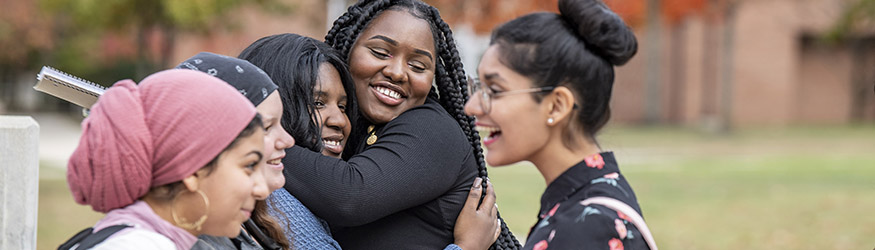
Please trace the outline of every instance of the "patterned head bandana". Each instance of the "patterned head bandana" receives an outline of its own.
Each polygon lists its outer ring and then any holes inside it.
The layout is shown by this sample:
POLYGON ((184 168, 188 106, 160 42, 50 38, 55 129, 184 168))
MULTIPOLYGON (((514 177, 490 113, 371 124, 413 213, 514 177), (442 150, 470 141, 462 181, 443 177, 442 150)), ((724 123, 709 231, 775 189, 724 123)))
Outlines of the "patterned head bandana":
POLYGON ((216 77, 228 83, 251 101, 253 105, 258 106, 270 94, 278 88, 277 86, 264 71, 245 60, 207 52, 202 52, 184 61, 175 68, 180 69, 190 69, 200 71, 216 77))

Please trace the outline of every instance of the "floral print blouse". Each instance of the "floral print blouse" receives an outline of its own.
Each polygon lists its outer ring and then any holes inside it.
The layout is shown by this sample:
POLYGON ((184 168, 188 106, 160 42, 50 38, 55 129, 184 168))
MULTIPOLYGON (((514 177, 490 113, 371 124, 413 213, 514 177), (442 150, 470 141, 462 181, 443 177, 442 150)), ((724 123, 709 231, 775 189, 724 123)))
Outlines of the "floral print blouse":
POLYGON ((610 197, 624 202, 640 213, 640 209, 633 191, 624 177, 620 174, 618 166, 612 152, 604 152, 589 156, 562 174, 548 186, 542 196, 538 223, 532 227, 524 248, 537 250, 552 249, 599 249, 612 250, 635 249, 649 249, 644 239, 626 215, 601 205, 593 204, 585 206, 580 203, 585 199, 598 196, 610 197))

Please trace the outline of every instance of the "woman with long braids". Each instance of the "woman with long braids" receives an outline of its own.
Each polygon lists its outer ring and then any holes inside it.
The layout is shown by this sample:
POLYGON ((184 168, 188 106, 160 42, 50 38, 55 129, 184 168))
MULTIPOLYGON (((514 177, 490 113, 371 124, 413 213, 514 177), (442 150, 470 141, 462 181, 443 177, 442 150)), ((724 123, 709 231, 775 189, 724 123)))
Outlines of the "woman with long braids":
MULTIPOLYGON (((335 50, 324 43, 312 38, 288 33, 264 37, 253 43, 238 56, 261 68, 277 83, 279 95, 282 102, 282 126, 297 138, 295 145, 328 156, 338 158, 349 136, 351 125, 349 120, 356 117, 355 93, 352 78, 343 58, 335 50)), ((289 242, 296 249, 340 249, 338 243, 331 237, 329 229, 323 226, 324 222, 318 218, 297 199, 284 189, 273 191, 269 199, 269 212, 282 224, 289 242)), ((485 207, 480 210, 485 216, 471 215, 479 210, 475 207, 469 207, 464 210, 458 232, 464 235, 456 239, 459 244, 474 249, 485 249, 485 245, 494 241, 495 235, 489 233, 496 231, 495 215, 484 211, 492 207, 485 207)), ((469 205, 477 204, 480 197, 480 189, 475 189, 469 205)), ((489 206, 494 202, 494 192, 490 189, 486 192, 491 197, 483 202, 489 206)))
MULTIPOLYGON (((331 226, 335 238, 344 249, 440 249, 454 241, 454 226, 476 176, 486 176, 478 134, 473 128, 473 118, 466 116, 463 109, 467 94, 464 86, 466 79, 449 27, 441 19, 436 9, 416 0, 360 1, 336 21, 326 40, 348 59, 362 118, 351 135, 343 154, 344 160, 327 157, 299 147, 288 148, 284 162, 287 182, 285 188, 331 226)), ((518 244, 502 223, 502 234, 496 246, 503 248, 517 248, 518 244)), ((462 243, 461 247, 473 250, 462 243)))
POLYGON ((601 150, 594 135, 609 121, 611 92, 614 79, 614 66, 625 64, 638 50, 635 36, 622 20, 599 0, 559 0, 559 13, 535 13, 520 17, 502 25, 493 31, 491 44, 484 54, 478 68, 478 73, 482 82, 470 81, 472 97, 465 106, 466 113, 476 117, 478 128, 489 134, 483 143, 489 150, 485 160, 492 166, 508 165, 521 161, 531 161, 541 173, 547 184, 540 202, 539 222, 532 227, 524 249, 656 249, 643 220, 635 194, 625 178, 620 172, 613 153, 601 150))

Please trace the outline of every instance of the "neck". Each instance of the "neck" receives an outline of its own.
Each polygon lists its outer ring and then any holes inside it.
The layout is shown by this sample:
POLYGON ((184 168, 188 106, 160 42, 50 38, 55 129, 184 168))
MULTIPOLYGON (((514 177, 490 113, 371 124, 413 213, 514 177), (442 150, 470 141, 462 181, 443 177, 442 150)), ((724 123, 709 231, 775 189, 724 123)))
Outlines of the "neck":
POLYGON ((547 145, 539 152, 534 155, 530 160, 542 174, 548 186, 559 176, 574 165, 582 161, 588 156, 599 153, 601 150, 595 143, 581 135, 572 135, 573 143, 575 147, 571 148, 565 145, 563 141, 563 135, 560 133, 553 133, 547 145))
MULTIPOLYGON (((156 214, 164 220, 174 225, 175 226, 184 230, 192 235, 197 236, 199 235, 199 232, 194 231, 193 229, 189 229, 179 226, 173 218, 171 210, 172 208, 170 202, 160 201, 153 198, 147 195, 143 199, 152 209, 156 214)), ((181 216, 180 213, 176 215, 181 216)))

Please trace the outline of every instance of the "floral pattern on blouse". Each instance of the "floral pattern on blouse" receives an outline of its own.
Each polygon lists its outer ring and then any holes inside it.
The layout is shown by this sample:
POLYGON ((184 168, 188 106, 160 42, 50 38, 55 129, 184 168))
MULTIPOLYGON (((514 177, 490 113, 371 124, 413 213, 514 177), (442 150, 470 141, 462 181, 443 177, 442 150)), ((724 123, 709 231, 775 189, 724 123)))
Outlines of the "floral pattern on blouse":
POLYGON ((541 198, 540 220, 532 227, 524 249, 544 250, 551 249, 587 249, 626 250, 649 249, 643 237, 639 237, 639 232, 626 215, 598 204, 582 205, 580 201, 592 197, 601 196, 613 198, 624 202, 641 213, 634 192, 620 172, 612 152, 602 152, 588 157, 562 174, 548 186, 541 198))

